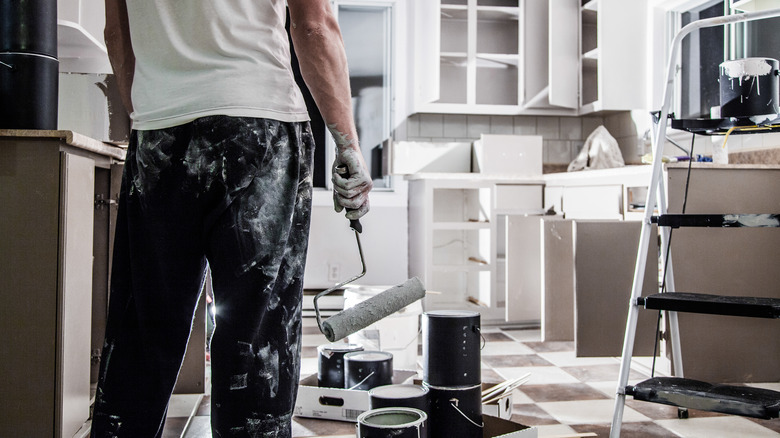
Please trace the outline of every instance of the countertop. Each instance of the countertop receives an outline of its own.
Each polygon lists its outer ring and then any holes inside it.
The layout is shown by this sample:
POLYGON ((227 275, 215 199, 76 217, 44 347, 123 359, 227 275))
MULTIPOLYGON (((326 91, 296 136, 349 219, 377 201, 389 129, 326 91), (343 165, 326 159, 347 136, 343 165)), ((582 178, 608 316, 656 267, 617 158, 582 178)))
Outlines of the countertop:
POLYGON ((105 156, 120 160, 124 160, 126 155, 126 149, 122 147, 117 146, 103 142, 69 130, 50 130, 0 129, 0 138, 5 137, 44 138, 56 138, 73 147, 105 156))

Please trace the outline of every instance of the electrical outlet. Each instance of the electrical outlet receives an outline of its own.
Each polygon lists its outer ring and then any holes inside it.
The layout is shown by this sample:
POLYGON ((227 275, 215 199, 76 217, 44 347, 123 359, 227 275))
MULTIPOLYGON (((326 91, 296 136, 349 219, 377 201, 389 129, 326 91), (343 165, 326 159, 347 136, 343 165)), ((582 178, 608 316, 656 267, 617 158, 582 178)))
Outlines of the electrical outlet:
POLYGON ((328 263, 328 281, 335 282, 339 281, 340 277, 340 265, 337 263, 328 263))

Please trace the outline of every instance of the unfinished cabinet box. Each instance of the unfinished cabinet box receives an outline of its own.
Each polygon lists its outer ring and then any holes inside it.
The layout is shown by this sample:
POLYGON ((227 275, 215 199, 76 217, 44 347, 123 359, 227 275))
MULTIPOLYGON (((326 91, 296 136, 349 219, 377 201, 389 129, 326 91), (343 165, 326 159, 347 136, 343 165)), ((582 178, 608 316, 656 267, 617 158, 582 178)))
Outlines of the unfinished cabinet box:
POLYGON ((428 290, 436 292, 427 295, 425 302, 426 310, 462 308, 481 311, 483 320, 505 321, 506 282, 503 278, 507 263, 505 257, 505 243, 500 236, 505 235, 505 227, 501 225, 507 214, 539 214, 541 210, 542 182, 531 177, 504 180, 473 174, 416 174, 408 176, 409 182, 409 275, 420 277, 428 290), (501 193, 502 207, 497 206, 497 193, 501 193))

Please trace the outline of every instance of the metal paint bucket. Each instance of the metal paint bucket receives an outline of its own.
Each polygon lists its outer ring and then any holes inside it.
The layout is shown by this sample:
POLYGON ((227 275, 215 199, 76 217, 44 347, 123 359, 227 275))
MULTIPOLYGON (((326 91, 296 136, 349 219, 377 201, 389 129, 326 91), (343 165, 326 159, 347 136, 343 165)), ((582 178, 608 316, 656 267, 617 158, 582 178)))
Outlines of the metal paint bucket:
POLYGON ((388 385, 392 383, 393 369, 393 357, 391 353, 379 351, 363 351, 349 353, 344 356, 345 376, 345 388, 359 390, 369 390, 379 386, 388 385))
POLYGON ((412 408, 381 408, 367 411, 358 416, 357 421, 357 438, 429 438, 427 422, 427 414, 420 410, 412 408))
POLYGON ((428 389, 424 386, 408 384, 396 384, 376 387, 369 391, 369 409, 375 409, 389 407, 406 407, 418 409, 424 412, 429 412, 429 408, 428 389))
POLYGON ((744 58, 724 62, 720 64, 720 117, 749 117, 780 114, 780 72, 778 60, 769 58, 744 58))
POLYGON ((481 385, 466 387, 437 387, 424 384, 428 388, 430 405, 429 416, 429 425, 431 432, 431 436, 436 437, 481 438, 483 434, 481 391, 481 385))
POLYGON ((345 388, 344 356, 351 352, 363 351, 363 347, 359 344, 337 343, 319 345, 318 350, 318 387, 345 388))
POLYGON ((425 383, 435 386, 448 387, 472 386, 481 384, 481 360, 480 351, 481 345, 480 322, 480 313, 470 311, 451 311, 443 310, 424 313, 423 318, 422 336, 423 344, 423 379, 425 383))

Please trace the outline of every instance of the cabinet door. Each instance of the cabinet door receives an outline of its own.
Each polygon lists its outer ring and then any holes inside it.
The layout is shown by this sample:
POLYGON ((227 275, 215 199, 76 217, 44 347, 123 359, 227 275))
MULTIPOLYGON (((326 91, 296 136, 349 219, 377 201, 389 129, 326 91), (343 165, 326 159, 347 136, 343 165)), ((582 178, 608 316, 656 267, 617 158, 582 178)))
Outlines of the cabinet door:
POLYGON ((549 37, 549 78, 550 84, 549 103, 554 106, 574 109, 578 109, 578 29, 576 25, 578 17, 578 5, 576 0, 555 2, 555 7, 551 7, 549 13, 548 31, 549 37))
POLYGON ((415 105, 437 101, 440 96, 440 51, 441 43, 440 0, 433 0, 417 1, 411 0, 414 6, 408 9, 411 13, 408 23, 413 23, 414 35, 413 58, 415 105))
POLYGON ((531 0, 523 2, 522 26, 521 59, 523 73, 523 109, 567 109, 576 110, 578 106, 578 54, 578 4, 576 0, 547 1, 531 0))
POLYGON ((90 393, 91 304, 92 300, 93 228, 94 208, 94 160, 72 154, 62 153, 60 208, 60 297, 58 301, 57 365, 56 410, 55 437, 73 437, 89 417, 90 393))

